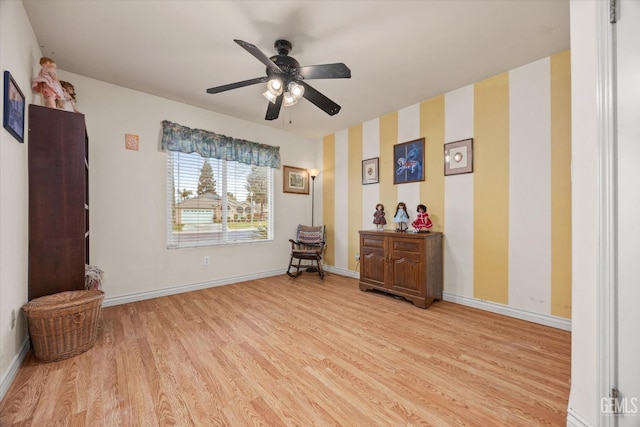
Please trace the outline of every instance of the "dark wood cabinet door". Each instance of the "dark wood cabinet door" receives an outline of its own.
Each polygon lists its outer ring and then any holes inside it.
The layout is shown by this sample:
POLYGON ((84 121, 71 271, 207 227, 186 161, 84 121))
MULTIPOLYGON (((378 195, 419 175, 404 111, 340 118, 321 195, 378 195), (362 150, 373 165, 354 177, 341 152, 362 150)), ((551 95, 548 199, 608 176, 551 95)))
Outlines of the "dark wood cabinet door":
POLYGON ((386 272, 385 251, 385 241, 384 236, 368 235, 362 235, 360 244, 361 281, 379 288, 386 288, 385 281, 386 272))
POLYGON ((413 239, 398 237, 389 240, 389 246, 390 261, 388 270, 389 274, 388 282, 390 290, 397 294, 404 296, 424 297, 426 285, 425 274, 424 251, 424 239, 413 239))

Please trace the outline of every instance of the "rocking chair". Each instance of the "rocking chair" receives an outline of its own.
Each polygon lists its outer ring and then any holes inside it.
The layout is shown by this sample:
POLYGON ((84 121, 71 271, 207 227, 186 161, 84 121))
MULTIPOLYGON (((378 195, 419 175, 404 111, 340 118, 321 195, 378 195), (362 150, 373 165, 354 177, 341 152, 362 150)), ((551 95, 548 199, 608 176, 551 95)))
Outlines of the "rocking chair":
POLYGON ((291 256, 289 266, 286 274, 294 278, 296 277, 304 270, 311 272, 318 272, 322 280, 325 274, 322 265, 322 253, 325 247, 325 226, 318 226, 312 227, 310 226, 298 225, 296 235, 296 239, 289 239, 291 246, 291 256), (303 260, 310 262, 300 265, 303 260), (296 272, 291 272, 292 268, 296 269, 296 272), (293 261, 297 259, 297 264, 293 261))

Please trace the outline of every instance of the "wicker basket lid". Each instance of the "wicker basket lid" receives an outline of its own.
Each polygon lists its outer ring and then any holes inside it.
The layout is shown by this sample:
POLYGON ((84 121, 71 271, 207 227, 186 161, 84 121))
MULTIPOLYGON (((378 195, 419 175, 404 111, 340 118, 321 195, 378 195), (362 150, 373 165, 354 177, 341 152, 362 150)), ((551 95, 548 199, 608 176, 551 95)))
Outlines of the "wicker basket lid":
POLYGON ((80 290, 76 291, 66 291, 33 299, 23 306, 22 308, 26 313, 51 310, 52 308, 61 309, 73 307, 100 299, 104 298, 104 292, 100 290, 80 290))

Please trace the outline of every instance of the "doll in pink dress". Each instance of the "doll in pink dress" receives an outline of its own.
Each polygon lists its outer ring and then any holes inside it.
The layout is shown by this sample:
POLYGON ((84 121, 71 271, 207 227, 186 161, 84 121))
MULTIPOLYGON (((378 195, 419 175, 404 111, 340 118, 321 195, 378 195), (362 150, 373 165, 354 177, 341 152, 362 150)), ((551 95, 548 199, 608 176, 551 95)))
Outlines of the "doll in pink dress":
POLYGON ((57 77, 56 69, 57 67, 56 63, 51 58, 43 57, 40 60, 41 69, 37 77, 33 79, 32 86, 32 90, 34 93, 38 93, 43 97, 45 107, 56 108, 56 99, 64 99, 64 91, 57 77))
POLYGON ((384 207, 381 203, 376 205, 376 210, 373 215, 374 217, 373 223, 377 225, 376 226, 377 231, 382 231, 387 222, 385 216, 384 207))
POLYGON ((421 204, 416 207, 417 213, 417 217, 412 223, 412 227, 414 227, 414 232, 418 232, 422 230, 426 230, 430 229, 433 225, 431 221, 427 212, 427 207, 423 204, 421 204))

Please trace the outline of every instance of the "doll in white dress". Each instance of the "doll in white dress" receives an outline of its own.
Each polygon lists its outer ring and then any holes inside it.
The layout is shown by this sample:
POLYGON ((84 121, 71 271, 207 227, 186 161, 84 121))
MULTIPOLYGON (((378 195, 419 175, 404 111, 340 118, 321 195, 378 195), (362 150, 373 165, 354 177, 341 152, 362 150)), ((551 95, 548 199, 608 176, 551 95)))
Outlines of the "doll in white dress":
POLYGON ((396 212, 393 219, 394 222, 398 223, 398 228, 397 226, 396 231, 404 232, 408 229, 407 222, 409 221, 409 217, 406 209, 406 205, 404 202, 400 202, 397 206, 396 212))

